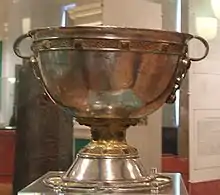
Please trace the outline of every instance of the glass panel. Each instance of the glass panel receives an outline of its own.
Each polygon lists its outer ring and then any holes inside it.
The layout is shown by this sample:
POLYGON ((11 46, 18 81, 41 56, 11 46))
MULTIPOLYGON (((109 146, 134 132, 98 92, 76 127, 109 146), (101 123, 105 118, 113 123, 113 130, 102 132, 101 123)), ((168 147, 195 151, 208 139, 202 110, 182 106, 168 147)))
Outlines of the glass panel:
MULTIPOLYGON (((181 32, 181 0, 172 0, 170 1, 163 1, 163 29, 165 30, 176 31, 181 32)), ((173 104, 168 104, 164 105, 163 110, 163 127, 174 127, 179 126, 179 90, 176 94, 177 98, 176 97, 176 102, 173 104)))
POLYGON ((0 78, 0 84, 1 102, 0 107, 1 111, 0 114, 0 128, 3 129, 14 129, 14 128, 16 125, 16 114, 15 109, 16 111, 15 96, 15 89, 16 81, 15 77, 7 77, 5 78, 0 78))
MULTIPOLYGON (((207 39, 209 44, 210 50, 208 57, 204 60, 198 63, 193 63, 191 70, 191 74, 189 74, 189 102, 190 102, 188 115, 190 122, 189 128, 190 146, 195 146, 189 148, 190 158, 190 181, 194 182, 211 180, 217 178, 218 178, 220 158, 219 151, 219 132, 220 100, 219 102, 220 92, 219 88, 220 80, 219 52, 220 46, 219 16, 220 10, 220 1, 216 0, 189 0, 189 5, 190 9, 189 16, 189 32, 203 37, 207 39), (207 173, 207 167, 209 167, 211 171, 207 173), (205 154, 204 151, 210 151, 205 154)), ((204 52, 204 47, 197 41, 192 41, 190 47, 190 56, 201 56, 204 52)))
MULTIPOLYGON (((18 36, 29 31, 28 30, 42 27, 55 26, 60 26, 62 19, 62 10, 64 5, 70 4, 73 2, 70 0, 65 0, 59 1, 49 0, 45 1, 41 0, 35 1, 23 0, 25 1, 15 0, 11 1, 1 0, 0 7, 5 9, 1 11, 0 23, 1 27, 0 32, 0 47, 3 42, 2 68, 0 70, 2 74, 1 85, 1 101, 0 120, 0 124, 4 126, 8 126, 12 113, 14 101, 15 82, 13 85, 10 81, 15 80, 16 72, 16 64, 23 64, 22 60, 16 56, 14 54, 12 47, 15 40, 18 36)), ((26 55, 31 54, 30 49, 30 41, 25 41, 22 45, 22 53, 26 55)), ((0 61, 1 66, 1 60, 0 61)))

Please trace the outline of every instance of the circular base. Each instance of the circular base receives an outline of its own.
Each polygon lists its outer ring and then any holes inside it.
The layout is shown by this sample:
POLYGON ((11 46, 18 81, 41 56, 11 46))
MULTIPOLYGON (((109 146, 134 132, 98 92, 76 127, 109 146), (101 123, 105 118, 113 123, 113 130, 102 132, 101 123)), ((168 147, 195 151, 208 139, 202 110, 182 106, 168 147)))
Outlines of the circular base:
POLYGON ((83 181, 83 182, 64 179, 63 180, 64 173, 63 175, 51 176, 47 178, 45 178, 44 183, 48 186, 52 188, 56 191, 65 192, 71 191, 72 192, 104 192, 134 192, 145 191, 149 191, 157 193, 158 191, 162 190, 171 184, 171 179, 168 177, 161 175, 157 174, 159 175, 150 176, 146 178, 141 181, 108 181, 110 182, 97 181, 96 183, 83 181))

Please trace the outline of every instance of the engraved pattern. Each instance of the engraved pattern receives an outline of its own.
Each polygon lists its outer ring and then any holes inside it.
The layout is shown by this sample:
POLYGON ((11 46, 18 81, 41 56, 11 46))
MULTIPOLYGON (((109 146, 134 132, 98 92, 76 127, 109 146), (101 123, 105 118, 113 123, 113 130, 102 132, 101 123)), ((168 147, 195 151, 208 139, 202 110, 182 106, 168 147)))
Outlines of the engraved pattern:
POLYGON ((99 39, 95 38, 89 39, 80 39, 68 38, 64 38, 62 39, 51 39, 46 41, 44 40, 36 41, 34 42, 32 47, 34 52, 53 49, 53 50, 64 49, 69 49, 78 50, 76 49, 85 50, 118 50, 123 51, 125 50, 143 52, 158 53, 174 55, 182 55, 183 53, 182 48, 183 46, 179 44, 169 43, 158 42, 154 42, 138 40, 130 40, 104 39, 99 39))
POLYGON ((84 48, 95 48, 93 49, 98 48, 96 49, 103 48, 109 48, 118 49, 119 41, 115 40, 103 40, 99 39, 95 40, 96 39, 91 39, 89 40, 83 40, 83 44, 84 48))

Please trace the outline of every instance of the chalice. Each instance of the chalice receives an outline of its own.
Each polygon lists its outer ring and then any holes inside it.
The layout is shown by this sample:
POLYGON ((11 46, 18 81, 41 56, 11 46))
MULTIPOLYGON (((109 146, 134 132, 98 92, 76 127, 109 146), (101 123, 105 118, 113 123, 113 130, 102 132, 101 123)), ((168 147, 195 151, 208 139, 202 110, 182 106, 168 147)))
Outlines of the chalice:
POLYGON ((14 43, 14 53, 21 58, 30 60, 34 71, 51 100, 65 109, 77 119, 78 123, 91 127, 91 142, 80 151, 68 171, 60 175, 47 176, 44 180, 45 185, 61 191, 82 191, 97 192, 101 191, 120 192, 160 190, 170 185, 170 178, 158 172, 154 168, 149 174, 143 167, 137 149, 129 145, 126 141, 126 129, 137 124, 141 118, 152 113, 166 103, 173 103, 175 99, 175 93, 179 89, 192 61, 200 61, 208 55, 209 47, 208 42, 201 37, 188 34, 160 30, 129 28, 106 26, 75 26, 71 27, 51 27, 32 30, 26 34, 20 36, 14 43), (205 51, 203 57, 193 58, 189 57, 188 44, 191 39, 196 39, 202 42, 205 47, 205 51), (21 42, 28 37, 33 39, 31 47, 33 56, 22 56, 19 47, 21 42))

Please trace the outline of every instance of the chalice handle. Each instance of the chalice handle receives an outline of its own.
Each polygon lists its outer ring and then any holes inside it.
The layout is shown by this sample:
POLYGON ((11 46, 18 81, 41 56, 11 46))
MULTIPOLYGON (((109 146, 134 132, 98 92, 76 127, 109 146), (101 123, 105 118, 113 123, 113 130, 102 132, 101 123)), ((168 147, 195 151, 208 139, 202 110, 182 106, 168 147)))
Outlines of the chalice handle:
POLYGON ((49 98, 50 98, 53 103, 57 104, 55 100, 54 100, 52 96, 49 92, 40 73, 37 70, 39 69, 37 60, 34 55, 30 56, 25 56, 21 54, 20 49, 20 45, 23 40, 27 38, 32 38, 31 33, 31 32, 24 34, 18 37, 15 41, 13 45, 13 48, 14 52, 16 55, 24 60, 27 60, 31 62, 32 63, 30 63, 32 67, 33 73, 38 80, 39 80, 43 87, 45 92, 49 98))
POLYGON ((200 61, 207 57, 207 56, 209 52, 209 45, 207 41, 203 38, 199 36, 193 36, 193 37, 188 40, 187 39, 186 45, 186 49, 184 55, 180 58, 177 72, 177 76, 174 83, 173 89, 171 93, 168 97, 166 101, 166 103, 171 104, 175 102, 176 98, 176 91, 179 90, 182 83, 182 82, 186 76, 189 68, 190 68, 192 60, 193 61, 200 61), (200 57, 195 58, 189 57, 188 50, 188 44, 192 39, 196 39, 202 42, 206 49, 204 55, 200 57))
POLYGON ((20 51, 20 45, 23 40, 27 38, 31 38, 32 37, 30 33, 25 33, 27 34, 24 34, 18 37, 15 41, 13 45, 13 49, 15 54, 19 57, 25 60, 30 60, 31 58, 31 56, 23 56, 20 51))
POLYGON ((187 41, 187 45, 189 42, 190 41, 194 39, 196 39, 202 42, 202 43, 205 47, 206 50, 205 51, 204 55, 202 57, 194 58, 189 57, 187 53, 187 56, 190 62, 191 61, 200 61, 206 58, 209 52, 209 45, 207 41, 203 38, 199 36, 193 36, 192 38, 187 41))

